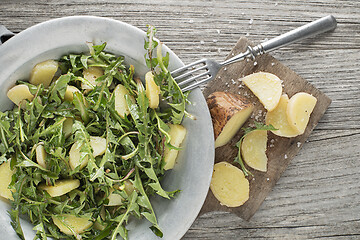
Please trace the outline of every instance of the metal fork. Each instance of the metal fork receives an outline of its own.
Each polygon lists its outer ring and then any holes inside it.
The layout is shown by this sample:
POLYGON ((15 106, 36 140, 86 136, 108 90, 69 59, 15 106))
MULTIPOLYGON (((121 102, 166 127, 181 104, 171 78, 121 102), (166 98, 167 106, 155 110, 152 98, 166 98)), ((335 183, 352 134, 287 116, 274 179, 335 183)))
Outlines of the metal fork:
POLYGON ((212 80, 216 77, 216 75, 221 68, 225 66, 248 58, 255 59, 255 57, 279 48, 294 42, 331 30, 335 29, 337 24, 336 19, 331 15, 329 15, 288 32, 265 42, 259 44, 254 47, 248 46, 246 51, 235 56, 223 62, 219 63, 210 59, 201 59, 171 72, 171 74, 177 82, 183 92, 189 91, 202 84, 212 80))

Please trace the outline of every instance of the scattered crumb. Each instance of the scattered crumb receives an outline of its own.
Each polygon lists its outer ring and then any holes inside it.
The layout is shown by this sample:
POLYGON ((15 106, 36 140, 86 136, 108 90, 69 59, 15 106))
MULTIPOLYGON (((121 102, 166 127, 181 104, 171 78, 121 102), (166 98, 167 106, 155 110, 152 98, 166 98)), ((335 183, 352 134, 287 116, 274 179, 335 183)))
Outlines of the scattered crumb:
POLYGON ((253 181, 255 181, 255 178, 252 178, 253 181))
POLYGON ((258 65, 257 64, 256 60, 254 63, 254 66, 258 65))
POLYGON ((247 32, 245 36, 250 36, 249 32, 248 34, 247 32))
POLYGON ((276 2, 275 5, 276 6, 279 4, 276 2))
POLYGON ((297 142, 297 147, 300 147, 301 146, 301 142, 297 142))
POLYGON ((267 178, 266 180, 269 181, 271 179, 267 178))
POLYGON ((221 31, 218 29, 216 30, 219 35, 221 31))
POLYGON ((249 21, 250 26, 252 23, 253 25, 253 21, 252 17, 249 21))
POLYGON ((236 54, 232 53, 231 55, 234 56, 236 54))
POLYGON ((248 58, 245 60, 248 62, 251 60, 248 58))
POLYGON ((272 61, 271 66, 274 66, 276 64, 273 62, 272 61))
POLYGON ((201 39, 200 44, 204 45, 202 44, 204 44, 206 43, 202 40, 201 39))
POLYGON ((272 139, 271 138, 270 143, 274 143, 275 141, 276 140, 272 139))
POLYGON ((286 153, 284 156, 284 159, 287 159, 288 157, 286 153))
POLYGON ((193 23, 194 21, 195 20, 191 19, 190 18, 189 23, 193 23))
POLYGON ((219 41, 217 39, 213 39, 214 44, 215 43, 219 41))

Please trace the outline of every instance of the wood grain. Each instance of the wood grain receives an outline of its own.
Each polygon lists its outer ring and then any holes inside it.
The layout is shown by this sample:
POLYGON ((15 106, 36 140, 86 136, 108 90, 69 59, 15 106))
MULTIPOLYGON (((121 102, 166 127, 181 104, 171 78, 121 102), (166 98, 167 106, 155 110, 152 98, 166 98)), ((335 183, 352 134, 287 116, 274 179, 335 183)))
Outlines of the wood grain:
POLYGON ((356 0, 248 0, 185 0, 181 1, 171 0, 134 1, 130 0, 0 0, 0 23, 5 25, 12 31, 19 32, 37 23, 54 18, 73 15, 92 15, 109 17, 126 22, 145 30, 147 24, 154 24, 158 29, 158 38, 165 42, 186 64, 205 57, 223 61, 240 37, 245 36, 253 42, 257 43, 329 14, 333 14, 338 20, 337 30, 277 50, 271 54, 332 99, 331 105, 300 151, 290 164, 257 212, 249 221, 245 221, 234 214, 223 212, 209 213, 199 216, 183 239, 312 239, 316 238, 333 239, 360 239, 360 115, 360 3, 356 0))
MULTIPOLYGON (((251 170, 255 177, 248 177, 250 184, 250 195, 249 199, 244 205, 234 208, 229 208, 220 204, 210 190, 200 215, 207 212, 218 211, 225 211, 234 213, 246 220, 250 220, 287 167, 290 162, 297 154, 317 124, 324 114, 331 102, 327 96, 305 80, 299 76, 293 71, 268 54, 265 54, 253 60, 247 61, 243 61, 227 66, 220 70, 218 74, 214 80, 207 84, 203 92, 205 97, 208 97, 212 92, 223 91, 247 97, 255 107, 252 115, 248 121, 244 124, 244 128, 254 125, 254 121, 263 122, 266 112, 267 112, 263 106, 247 87, 242 84, 241 78, 255 72, 269 72, 279 77, 283 82, 283 93, 288 94, 289 98, 298 92, 305 92, 311 94, 317 98, 317 103, 312 113, 307 127, 304 134, 293 138, 279 137, 269 132, 268 137, 267 155, 268 159, 268 168, 266 173, 254 170, 251 170)), ((237 154, 238 150, 234 145, 243 136, 243 131, 239 131, 233 139, 229 143, 222 147, 217 148, 215 152, 215 162, 226 161, 232 163, 237 154)), ((245 51, 248 45, 252 46, 255 45, 245 38, 241 38, 230 53, 227 58, 231 57, 245 51)))

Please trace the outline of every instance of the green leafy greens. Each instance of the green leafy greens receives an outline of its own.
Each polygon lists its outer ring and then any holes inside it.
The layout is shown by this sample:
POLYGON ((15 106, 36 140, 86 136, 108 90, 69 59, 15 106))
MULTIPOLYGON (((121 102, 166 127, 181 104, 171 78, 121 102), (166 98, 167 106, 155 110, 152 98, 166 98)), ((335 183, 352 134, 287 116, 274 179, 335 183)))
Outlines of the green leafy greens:
POLYGON ((9 212, 12 220, 11 224, 19 237, 25 239, 19 220, 20 215, 26 215, 35 227, 36 235, 35 239, 46 239, 50 237, 57 239, 116 239, 119 234, 124 239, 128 239, 126 225, 130 217, 145 218, 152 224, 151 229, 156 235, 161 237, 162 233, 149 198, 155 194, 167 199, 174 197, 178 190, 168 192, 161 187, 160 180, 164 173, 163 153, 165 146, 171 147, 168 123, 179 125, 187 114, 185 108, 187 100, 167 69, 169 62, 169 55, 162 56, 161 44, 153 39, 156 29, 150 25, 144 47, 147 49, 146 62, 161 90, 161 97, 167 101, 170 107, 163 109, 151 109, 142 82, 134 77, 135 71, 133 66, 128 67, 124 66, 124 58, 105 52, 106 43, 90 47, 90 54, 71 54, 64 56, 59 60, 60 76, 47 88, 20 81, 17 83, 26 84, 35 98, 31 101, 24 100, 21 106, 0 114, 0 164, 11 160, 11 167, 15 170, 9 188, 13 190, 12 210, 9 212), (48 192, 41 189, 39 185, 54 185, 56 181, 63 179, 80 179, 79 187, 61 196, 51 197, 48 192), (113 90, 117 84, 123 84, 130 94, 125 96, 131 114, 121 117, 115 109, 115 98, 113 90), (86 231, 79 233, 66 224, 63 215, 70 215, 87 219, 93 223, 86 231), (94 157, 90 141, 91 136, 106 138, 106 149, 104 154, 94 157), (75 143, 80 149, 80 162, 87 161, 86 167, 71 167, 69 161, 69 150, 75 143), (95 84, 84 77, 83 71, 92 67, 101 68, 104 74, 96 79, 95 84), (44 146, 46 153, 46 168, 37 163, 35 149, 40 144, 44 146), (84 84, 88 88, 74 93, 72 101, 65 100, 66 88, 71 85, 81 90, 84 84), (71 231, 72 235, 67 235, 60 231, 54 222, 54 218, 62 222, 71 231), (120 195, 121 205, 108 206, 110 194, 120 195), (73 121, 71 134, 66 135, 65 121, 73 121), (151 57, 157 47, 157 58, 151 57))

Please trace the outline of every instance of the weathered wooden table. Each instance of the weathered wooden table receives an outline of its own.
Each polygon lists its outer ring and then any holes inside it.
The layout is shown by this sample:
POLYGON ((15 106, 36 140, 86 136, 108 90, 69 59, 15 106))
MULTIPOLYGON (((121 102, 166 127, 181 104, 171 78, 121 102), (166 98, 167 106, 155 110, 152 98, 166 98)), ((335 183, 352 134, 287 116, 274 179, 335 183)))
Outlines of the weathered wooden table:
POLYGON ((360 74, 360 3, 355 0, 313 0, 309 1, 291 0, 255 0, 251 1, 225 0, 210 1, 200 0, 168 1, 67 0, 0 0, 0 23, 5 25, 14 32, 19 32, 37 23, 53 18, 74 15, 92 15, 109 17, 123 21, 145 30, 148 23, 158 27, 158 37, 164 42, 186 63, 205 57, 223 60, 241 36, 245 36, 254 42, 259 42, 331 13, 338 19, 338 28, 334 31, 284 48, 273 53, 275 57, 325 93, 332 99, 332 104, 298 155, 291 163, 259 210, 248 223, 232 214, 218 212, 199 216, 183 239, 303 239, 318 238, 341 239, 360 239, 360 74))

